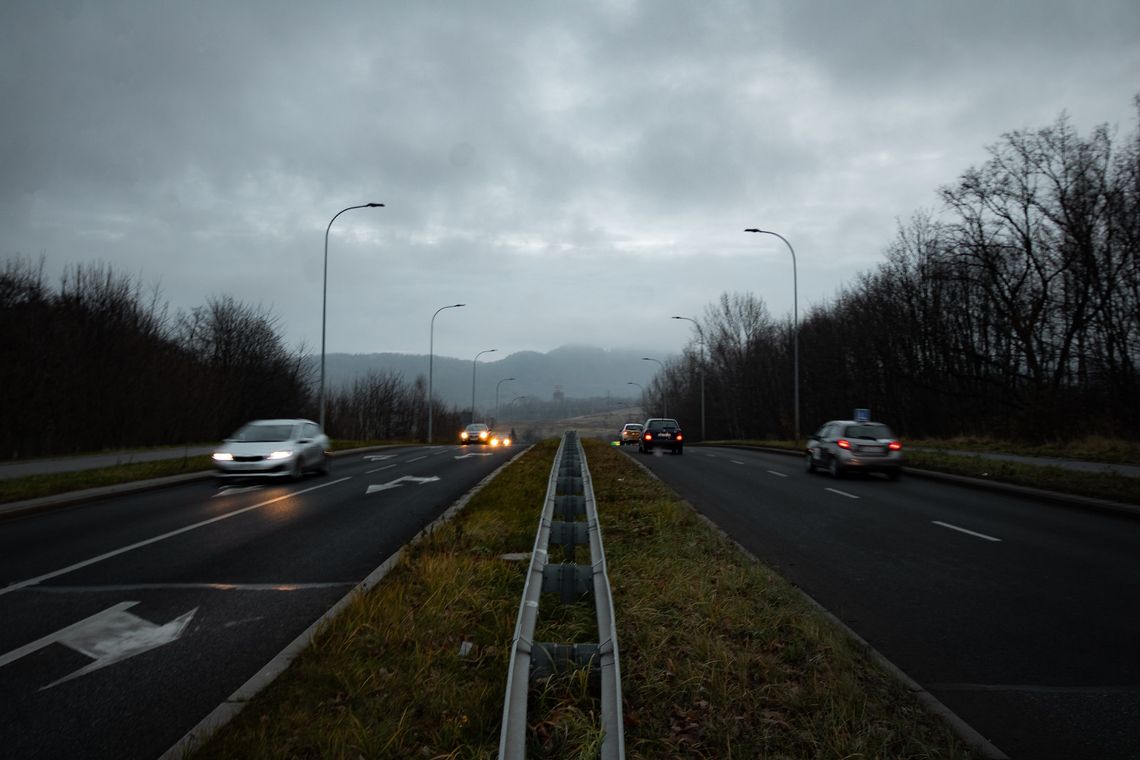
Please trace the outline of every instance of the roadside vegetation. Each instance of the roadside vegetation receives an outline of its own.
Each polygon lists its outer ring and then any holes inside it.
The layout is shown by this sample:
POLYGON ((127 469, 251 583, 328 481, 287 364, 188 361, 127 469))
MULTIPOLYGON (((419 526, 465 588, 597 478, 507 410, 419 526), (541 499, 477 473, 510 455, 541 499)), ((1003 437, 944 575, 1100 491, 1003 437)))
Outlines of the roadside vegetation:
MULTIPOLYGON (((1140 443, 1102 437, 1091 437, 1070 443, 1054 443, 1031 445, 985 437, 961 437, 950 439, 904 440, 907 467, 1024 486, 1050 491, 1129 504, 1140 505, 1140 478, 1117 474, 1079 471, 1048 464, 1007 461, 974 455, 985 453, 1001 453, 1037 457, 1052 457, 1099 463, 1140 465, 1140 443)), ((740 445, 800 452, 804 443, 788 440, 749 440, 745 441, 709 441, 708 445, 740 445)))
MULTIPOLYGON (((664 486, 615 449, 596 441, 584 441, 599 507, 616 610, 623 683, 628 758, 966 758, 972 755, 945 726, 824 618, 795 589, 719 535, 664 486)), ((508 557, 531 550, 557 440, 538 444, 476 495, 455 519, 409 549, 400 564, 370 592, 362 595, 318 634, 311 647, 196 754, 199 758, 491 758, 497 753, 508 658, 527 562, 508 557)), ((528 758, 594 758, 601 738, 587 673, 575 670, 532 687, 528 758)), ((553 596, 540 606, 540 641, 585 642, 596 638, 585 603, 560 608, 553 596)))
MULTIPOLYGON (((36 475, 5 479, 0 479, 0 504, 101 487, 207 471, 212 469, 212 462, 209 455, 198 455, 146 462, 139 462, 64 473, 36 475)), ((332 451, 338 451, 397 443, 385 441, 353 441, 333 440, 332 451)))

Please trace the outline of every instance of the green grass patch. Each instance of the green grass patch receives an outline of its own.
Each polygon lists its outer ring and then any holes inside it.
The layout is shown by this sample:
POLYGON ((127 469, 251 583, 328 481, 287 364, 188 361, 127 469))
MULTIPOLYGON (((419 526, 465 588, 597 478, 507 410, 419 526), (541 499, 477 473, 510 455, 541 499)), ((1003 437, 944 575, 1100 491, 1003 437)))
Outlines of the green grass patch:
POLYGON ((907 466, 911 467, 1024 486, 1062 493, 1101 499, 1128 504, 1140 505, 1140 479, 1112 472, 1106 473, 1087 472, 1046 465, 1029 464, 944 451, 915 451, 907 450, 907 466))
POLYGON ((34 475, 0 480, 0 503, 19 501, 69 492, 208 470, 213 467, 209 455, 202 455, 149 462, 140 462, 65 473, 34 475))
MULTIPOLYGON (((965 758, 971 756, 949 729, 821 616, 795 589, 714 532, 664 486, 619 451, 600 442, 584 441, 602 521, 617 620, 623 684, 628 758, 965 758)), ((557 440, 535 446, 475 496, 458 517, 407 551, 401 564, 368 594, 362 595, 319 633, 311 647, 194 757, 204 758, 495 758, 511 641, 528 563, 502 559, 503 554, 531 550, 557 440)), ((588 672, 574 669, 531 688, 528 757, 553 759, 596 757, 602 736, 588 672)), ((552 595, 543 596, 536 639, 579 644, 596 640, 591 601, 560 607, 552 595)))
MULTIPOLYGON (((213 465, 209 455, 187 456, 175 456, 170 459, 117 465, 101 468, 62 473, 25 476, 16 478, 0 479, 0 503, 19 501, 87 489, 184 474, 211 470, 213 465)), ((333 440, 331 448, 335 451, 386 445, 404 445, 400 442, 333 440)), ((175 453, 184 447, 168 447, 175 453)))

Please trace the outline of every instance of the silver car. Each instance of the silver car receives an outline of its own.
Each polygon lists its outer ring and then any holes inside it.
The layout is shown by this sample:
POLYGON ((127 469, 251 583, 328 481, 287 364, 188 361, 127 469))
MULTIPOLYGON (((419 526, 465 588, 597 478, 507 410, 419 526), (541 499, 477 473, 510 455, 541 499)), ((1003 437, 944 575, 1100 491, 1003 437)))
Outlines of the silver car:
POLYGON ((330 442, 317 423, 303 419, 270 419, 249 422, 229 437, 213 455, 216 475, 220 478, 277 477, 300 479, 305 472, 312 470, 325 474, 329 472, 329 456, 330 442))
POLYGON ((827 469, 836 479, 851 471, 876 471, 885 473, 892 480, 899 478, 904 461, 901 443, 887 425, 878 422, 846 420, 835 420, 826 423, 808 439, 805 455, 806 469, 810 474, 817 468, 827 469))

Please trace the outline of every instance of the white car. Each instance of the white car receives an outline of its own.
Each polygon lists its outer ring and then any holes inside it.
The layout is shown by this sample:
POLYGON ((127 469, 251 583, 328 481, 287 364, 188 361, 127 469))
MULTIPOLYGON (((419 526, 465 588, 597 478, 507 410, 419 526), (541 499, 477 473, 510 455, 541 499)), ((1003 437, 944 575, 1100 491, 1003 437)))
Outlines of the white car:
POLYGON ((806 469, 809 474, 818 468, 827 469, 833 477, 839 478, 849 472, 860 471, 868 472, 875 471, 883 472, 892 480, 897 480, 905 463, 901 443, 886 424, 870 421, 834 420, 826 423, 808 439, 805 452, 806 469))
POLYGON ((275 477, 298 479, 306 472, 314 470, 322 474, 328 474, 330 441, 317 423, 303 419, 269 419, 249 422, 229 437, 213 455, 216 474, 219 478, 275 477))

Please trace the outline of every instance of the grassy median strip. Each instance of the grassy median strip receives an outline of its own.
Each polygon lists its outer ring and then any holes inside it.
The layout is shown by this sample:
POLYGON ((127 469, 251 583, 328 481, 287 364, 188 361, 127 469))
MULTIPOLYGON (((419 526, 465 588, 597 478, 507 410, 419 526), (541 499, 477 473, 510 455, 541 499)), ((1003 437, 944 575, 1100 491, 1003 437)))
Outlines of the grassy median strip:
MULTIPOLYGON (((614 448, 586 440, 587 461, 594 480, 614 595, 621 659, 628 758, 970 758, 951 731, 812 608, 796 590, 713 531, 663 485, 614 448)), ((319 633, 310 649, 195 756, 205 758, 495 758, 510 645, 527 563, 503 557, 531 549, 557 441, 540 443, 477 494, 454 520, 407 551, 402 564, 319 633)), ((575 670, 532 688, 529 757, 541 758, 594 758, 601 738, 587 673, 575 670)), ((538 640, 580 644, 596 640, 589 602, 560 607, 556 596, 543 596, 538 640)))

